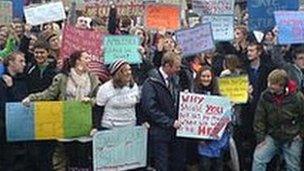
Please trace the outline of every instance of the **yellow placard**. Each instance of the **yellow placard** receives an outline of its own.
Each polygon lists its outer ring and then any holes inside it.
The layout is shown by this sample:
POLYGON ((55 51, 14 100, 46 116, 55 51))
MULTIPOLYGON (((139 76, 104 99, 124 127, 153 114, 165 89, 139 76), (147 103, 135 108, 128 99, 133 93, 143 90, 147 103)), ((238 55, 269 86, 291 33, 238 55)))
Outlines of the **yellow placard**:
POLYGON ((36 102, 35 105, 36 112, 35 117, 35 136, 37 140, 53 139, 62 138, 63 138, 64 129, 63 126, 63 103, 61 102, 36 102))
POLYGON ((228 77, 223 77, 219 79, 219 87, 221 95, 229 97, 231 101, 237 104, 244 103, 246 103, 248 99, 248 94, 249 82, 247 74, 246 76, 228 77))

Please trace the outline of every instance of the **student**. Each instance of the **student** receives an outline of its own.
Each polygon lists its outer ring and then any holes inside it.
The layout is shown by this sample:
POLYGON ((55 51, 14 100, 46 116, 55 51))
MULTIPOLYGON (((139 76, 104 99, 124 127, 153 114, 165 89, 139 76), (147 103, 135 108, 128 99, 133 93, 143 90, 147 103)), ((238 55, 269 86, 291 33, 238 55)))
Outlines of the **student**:
POLYGON ((134 81, 132 76, 132 72, 130 64, 126 61, 122 59, 118 59, 110 65, 110 71, 112 78, 101 86, 97 92, 96 101, 97 106, 95 112, 95 116, 94 127, 98 129, 112 129, 129 126, 136 126, 136 118, 135 107, 139 100, 139 89, 137 85, 134 81))
MULTIPOLYGON (((223 167, 224 163, 223 159, 224 157, 224 149, 228 147, 229 133, 226 131, 220 140, 207 140, 201 141, 198 145, 199 160, 200 166, 200 170, 209 171, 221 171, 225 168, 223 167)), ((219 90, 216 77, 214 75, 210 67, 206 66, 203 66, 198 73, 195 80, 194 87, 194 92, 198 94, 213 95, 219 95, 219 90)))
POLYGON ((9 143, 6 141, 5 120, 5 103, 10 102, 19 102, 28 95, 28 91, 26 81, 26 79, 23 74, 26 65, 25 62, 25 58, 23 53, 19 52, 14 52, 8 56, 4 61, 4 65, 6 69, 5 73, 6 77, 1 77, 0 82, 0 127, 1 131, 0 136, 0 170, 32 170, 28 155, 29 150, 27 147, 27 143, 23 142, 15 142, 9 143))
MULTIPOLYGON (((75 51, 65 62, 61 73, 57 74, 54 78, 51 85, 48 88, 41 92, 31 94, 22 101, 26 105, 32 101, 53 100, 75 100, 87 102, 91 102, 93 106, 95 103, 95 97, 99 83, 97 77, 93 75, 89 72, 88 65, 90 58, 87 52, 83 51, 75 51)), ((73 165, 77 165, 80 161, 82 162, 80 167, 91 167, 91 164, 88 158, 89 158, 90 154, 85 154, 76 159, 76 161, 71 160, 71 156, 67 157, 65 152, 65 147, 62 143, 56 146, 55 151, 53 157, 53 170, 63 170, 68 169, 67 162, 69 162, 73 165)), ((74 151, 77 151, 77 143, 75 142, 74 151)))

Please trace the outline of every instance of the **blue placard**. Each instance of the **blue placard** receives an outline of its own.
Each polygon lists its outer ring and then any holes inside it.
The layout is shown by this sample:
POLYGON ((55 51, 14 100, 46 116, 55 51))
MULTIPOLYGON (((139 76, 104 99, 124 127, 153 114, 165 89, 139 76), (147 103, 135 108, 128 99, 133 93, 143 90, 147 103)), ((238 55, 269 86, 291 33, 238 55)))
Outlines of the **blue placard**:
POLYGON ((276 23, 278 27, 278 43, 281 44, 295 44, 304 43, 304 12, 302 11, 278 11, 276 12, 275 13, 275 17, 276 23))
POLYGON ((6 103, 6 125, 7 141, 20 141, 32 139, 33 140, 35 139, 35 135, 34 130, 35 132, 34 125, 34 107, 32 104, 29 108, 24 106, 20 103, 6 103))
POLYGON ((192 55, 193 55, 206 51, 213 49, 215 47, 213 37, 211 26, 211 23, 203 23, 205 24, 201 24, 189 29, 183 29, 176 32, 176 37, 178 45, 181 47, 183 56, 186 57, 192 55))
POLYGON ((93 151, 94 167, 94 171, 111 169, 114 170, 126 170, 133 169, 146 166, 147 152, 147 129, 141 125, 137 127, 133 127, 119 128, 112 130, 101 131, 94 135, 93 142, 93 151))
POLYGON ((299 0, 250 0, 246 2, 248 3, 247 4, 249 15, 249 30, 251 31, 255 30, 262 31, 266 31, 272 29, 275 25, 274 11, 285 10, 297 10, 299 7, 299 0))
POLYGON ((212 28, 212 30, 215 42, 216 41, 229 41, 233 40, 234 36, 234 16, 232 15, 203 15, 201 19, 202 21, 202 23, 209 23, 210 21, 212 28))

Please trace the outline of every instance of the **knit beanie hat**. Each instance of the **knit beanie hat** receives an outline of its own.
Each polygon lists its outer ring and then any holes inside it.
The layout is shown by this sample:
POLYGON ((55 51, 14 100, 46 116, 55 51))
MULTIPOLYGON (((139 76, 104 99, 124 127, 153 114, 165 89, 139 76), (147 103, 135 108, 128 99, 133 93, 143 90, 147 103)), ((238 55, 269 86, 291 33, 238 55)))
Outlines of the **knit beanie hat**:
POLYGON ((128 63, 125 59, 118 59, 112 63, 109 67, 110 74, 113 75, 125 64, 129 64, 128 63))

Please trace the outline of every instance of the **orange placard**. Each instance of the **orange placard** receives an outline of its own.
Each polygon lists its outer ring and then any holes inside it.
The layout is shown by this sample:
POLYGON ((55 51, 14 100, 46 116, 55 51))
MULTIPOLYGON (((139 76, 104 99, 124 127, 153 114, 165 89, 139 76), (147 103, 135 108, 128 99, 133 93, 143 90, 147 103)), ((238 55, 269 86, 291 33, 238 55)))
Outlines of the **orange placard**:
POLYGON ((171 30, 178 30, 180 27, 180 7, 175 5, 152 4, 151 4, 146 6, 145 15, 145 26, 150 29, 155 29, 160 30, 164 29, 171 30))

